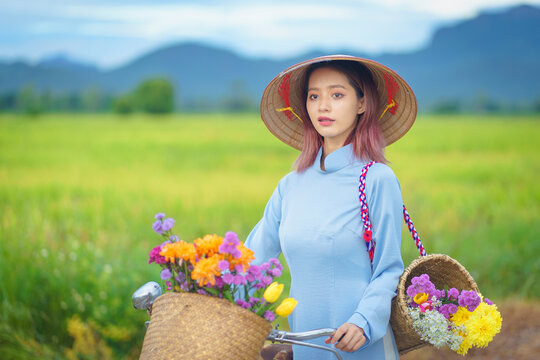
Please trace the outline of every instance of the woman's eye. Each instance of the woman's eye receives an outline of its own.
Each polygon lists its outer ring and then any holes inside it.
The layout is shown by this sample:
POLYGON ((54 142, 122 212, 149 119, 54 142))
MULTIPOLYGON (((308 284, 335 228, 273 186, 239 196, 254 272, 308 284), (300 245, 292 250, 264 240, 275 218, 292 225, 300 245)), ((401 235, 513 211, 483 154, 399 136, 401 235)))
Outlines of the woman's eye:
POLYGON ((343 97, 343 94, 339 93, 336 93, 334 94, 333 95, 334 98, 339 98, 343 97))
POLYGON ((316 100, 318 97, 319 96, 315 94, 311 94, 310 96, 309 94, 309 99, 312 100, 316 100))

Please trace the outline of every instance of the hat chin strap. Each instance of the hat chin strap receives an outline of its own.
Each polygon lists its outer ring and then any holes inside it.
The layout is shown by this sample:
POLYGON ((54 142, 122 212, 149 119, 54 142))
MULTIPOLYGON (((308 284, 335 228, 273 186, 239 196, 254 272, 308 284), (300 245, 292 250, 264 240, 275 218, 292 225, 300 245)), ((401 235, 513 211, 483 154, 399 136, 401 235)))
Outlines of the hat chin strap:
MULTIPOLYGON (((285 111, 289 111, 291 113, 301 122, 303 122, 301 118, 293 111, 292 107, 288 106, 290 107, 276 109, 276 111, 281 112, 285 111)), ((289 116, 289 120, 292 121, 295 119, 289 116)))
POLYGON ((382 118, 388 110, 393 108, 398 105, 396 103, 393 99, 390 101, 392 102, 387 105, 379 118, 380 121, 382 118))

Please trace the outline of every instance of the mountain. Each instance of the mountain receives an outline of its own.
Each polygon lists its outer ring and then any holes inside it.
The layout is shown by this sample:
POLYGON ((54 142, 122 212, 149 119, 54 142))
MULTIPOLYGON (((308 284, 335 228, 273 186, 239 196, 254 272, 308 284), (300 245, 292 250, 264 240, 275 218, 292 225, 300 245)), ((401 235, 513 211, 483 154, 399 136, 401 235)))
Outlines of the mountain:
MULTIPOLYGON (((475 18, 437 29, 429 44, 423 49, 406 53, 390 53, 374 56, 347 51, 340 52, 374 59, 394 69, 410 83, 418 98, 420 109, 428 109, 440 101, 447 100, 470 103, 480 96, 502 102, 514 104, 534 101, 540 97, 540 8, 524 5, 498 12, 482 13, 475 18)), ((322 51, 314 51, 298 57, 282 60, 255 59, 243 57, 229 50, 192 43, 180 43, 155 50, 115 69, 105 71, 58 56, 33 65, 22 62, 0 63, 0 91, 16 91, 26 84, 31 83, 39 90, 48 90, 54 92, 79 91, 89 88, 100 88, 104 91, 115 94, 125 93, 135 88, 139 82, 147 78, 158 76, 169 78, 176 87, 181 105, 197 102, 211 104, 241 91, 258 100, 262 94, 264 87, 274 76, 287 67, 296 63, 326 53, 322 51)))
POLYGON ((482 95, 498 101, 509 102, 531 101, 540 97, 540 26, 540 8, 525 5, 509 9, 502 13, 484 13, 473 19, 451 26, 442 28, 436 31, 429 45, 425 48, 409 54, 390 54, 374 58, 395 69, 410 82, 422 104, 427 105, 441 99, 456 99, 464 101, 482 95))

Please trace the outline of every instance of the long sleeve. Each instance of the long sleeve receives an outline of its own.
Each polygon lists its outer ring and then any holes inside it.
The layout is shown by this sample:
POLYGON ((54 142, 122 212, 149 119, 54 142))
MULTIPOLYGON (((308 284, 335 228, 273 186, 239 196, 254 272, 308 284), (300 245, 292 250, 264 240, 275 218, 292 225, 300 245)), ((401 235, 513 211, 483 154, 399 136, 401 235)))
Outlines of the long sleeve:
POLYGON ((376 164, 368 172, 366 180, 366 193, 370 218, 372 226, 373 237, 376 242, 371 280, 354 313, 348 321, 364 329, 366 336, 368 340, 364 347, 380 339, 386 334, 391 310, 391 301, 395 295, 399 278, 403 271, 403 262, 401 256, 402 200, 398 181, 390 168, 381 164, 376 164))
POLYGON ((254 251, 255 255, 254 264, 258 265, 273 257, 277 258, 281 253, 281 249, 279 237, 279 229, 281 221, 282 207, 282 195, 283 179, 275 189, 265 208, 263 216, 250 233, 245 243, 247 247, 254 251))

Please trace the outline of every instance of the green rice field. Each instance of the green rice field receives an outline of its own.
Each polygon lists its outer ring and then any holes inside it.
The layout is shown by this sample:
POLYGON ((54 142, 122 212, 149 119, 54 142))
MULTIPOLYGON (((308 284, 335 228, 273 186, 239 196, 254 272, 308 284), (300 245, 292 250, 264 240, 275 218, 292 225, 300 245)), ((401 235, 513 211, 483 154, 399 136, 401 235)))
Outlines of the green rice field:
MULTIPOLYGON (((298 152, 273 137, 256 114, 181 114, 166 117, 95 115, 49 115, 33 118, 0 114, 0 351, 2 359, 137 359, 142 345, 146 313, 132 308, 131 293, 148 280, 159 281, 159 266, 147 264, 149 250, 161 242, 151 227, 156 212, 163 212, 176 220, 175 231, 183 240, 190 240, 208 233, 224 234, 228 230, 236 231, 243 240, 262 215, 265 204, 281 177, 290 171, 298 152)), ((387 156, 401 184, 403 198, 428 252, 448 254, 465 266, 476 280, 483 294, 494 300, 521 299, 536 300, 540 299, 540 116, 431 116, 421 115, 407 136, 387 148, 387 156)), ((402 246, 404 261, 408 264, 418 253, 404 225, 402 246)))

